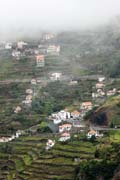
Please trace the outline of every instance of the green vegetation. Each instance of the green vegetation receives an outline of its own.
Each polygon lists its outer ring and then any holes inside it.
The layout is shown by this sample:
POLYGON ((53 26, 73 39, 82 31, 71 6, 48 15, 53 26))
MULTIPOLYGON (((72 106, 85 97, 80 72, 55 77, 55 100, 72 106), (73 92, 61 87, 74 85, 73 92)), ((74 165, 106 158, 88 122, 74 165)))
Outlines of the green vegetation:
MULTIPOLYGON (((43 134, 43 135, 24 136, 8 144, 8 146, 13 148, 12 152, 4 151, 0 155, 0 169, 2 169, 2 177, 4 177, 8 180, 12 177, 16 177, 16 179, 22 178, 25 180, 29 179, 34 180, 39 180, 40 178, 45 180, 50 179, 58 179, 56 180, 62 179, 71 180, 75 179, 78 180, 79 178, 88 179, 96 179, 98 176, 107 179, 113 178, 115 169, 117 169, 120 162, 119 154, 120 132, 118 131, 111 131, 102 138, 98 139, 94 142, 87 141, 83 140, 83 135, 81 134, 78 135, 77 138, 72 137, 69 142, 63 143, 57 142, 57 136, 56 139, 56 144, 51 150, 47 151, 45 149, 46 143, 48 138, 55 138, 52 134, 47 135, 43 134), (5 165, 8 170, 5 176, 5 165)), ((42 123, 42 127, 46 124, 42 123)), ((4 145, 0 144, 0 148, 4 145)))
MULTIPOLYGON (((81 102, 93 100, 91 96, 96 82, 95 80, 87 80, 83 78, 83 80, 78 80, 78 84, 70 85, 69 81, 61 81, 51 82, 42 88, 41 85, 32 86, 37 93, 33 98, 32 106, 28 107, 22 104, 22 102, 26 97, 25 90, 31 88, 30 83, 15 83, 1 84, 0 89, 0 136, 4 136, 13 134, 19 129, 27 129, 27 134, 9 143, 0 143, 0 179, 5 180, 74 180, 90 180, 103 179, 108 180, 113 178, 117 175, 119 180, 118 175, 120 171, 119 167, 120 163, 120 132, 115 129, 104 133, 104 137, 98 139, 93 136, 90 140, 87 140, 85 132, 72 136, 70 141, 62 143, 58 141, 59 135, 57 134, 54 136, 45 121, 46 117, 52 113, 68 107, 71 111, 76 109, 79 110, 81 102), (45 150, 47 139, 55 139, 56 143, 54 147, 49 150, 45 150), (14 110, 16 106, 22 107, 22 111, 15 115, 14 110)), ((93 79, 96 79, 96 74, 101 74, 111 78, 120 77, 120 58, 119 47, 112 32, 110 41, 110 35, 103 32, 102 36, 99 32, 94 33, 94 37, 90 32, 84 34, 68 32, 59 34, 55 41, 56 42, 61 45, 61 52, 60 56, 45 56, 45 68, 36 68, 35 57, 24 57, 19 60, 16 60, 11 57, 11 52, 3 51, 0 56, 0 80, 13 79, 26 79, 30 81, 33 78, 39 77, 48 79, 51 72, 61 72, 71 79, 80 79, 80 76, 89 75, 95 75, 93 79), (110 49, 110 44, 113 44, 114 48, 110 49)), ((110 98, 98 108, 94 109, 85 116, 90 119, 92 123, 99 125, 108 125, 112 128, 120 125, 120 96, 117 95, 110 98)), ((120 80, 116 78, 116 80, 108 84, 105 90, 111 90, 113 87, 119 89, 120 80)), ((35 40, 30 47, 34 48, 38 46, 39 42, 35 40)))
POLYGON ((73 109, 75 108, 79 109, 80 105, 80 102, 85 101, 91 100, 92 99, 91 97, 92 87, 95 82, 92 80, 86 80, 82 81, 83 80, 79 81, 77 85, 73 86, 71 86, 67 83, 63 82, 56 81, 58 82, 52 82, 47 85, 47 86, 42 88, 37 96, 34 100, 32 104, 32 108, 36 113, 49 115, 53 112, 55 112, 65 108, 65 107, 73 105, 74 106, 73 109))

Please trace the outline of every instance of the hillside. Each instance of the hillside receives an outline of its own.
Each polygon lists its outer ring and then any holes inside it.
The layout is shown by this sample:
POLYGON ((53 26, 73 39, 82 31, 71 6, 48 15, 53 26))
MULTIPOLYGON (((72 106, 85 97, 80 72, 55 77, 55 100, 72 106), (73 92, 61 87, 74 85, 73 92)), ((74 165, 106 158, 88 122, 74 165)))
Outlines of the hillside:
POLYGON ((95 110, 94 110, 91 112, 89 114, 86 118, 90 120, 88 121, 92 123, 92 124, 104 126, 105 125, 109 126, 108 125, 112 127, 113 125, 113 127, 118 125, 119 127, 120 123, 120 96, 118 95, 119 96, 114 96, 109 98, 105 103, 95 110))

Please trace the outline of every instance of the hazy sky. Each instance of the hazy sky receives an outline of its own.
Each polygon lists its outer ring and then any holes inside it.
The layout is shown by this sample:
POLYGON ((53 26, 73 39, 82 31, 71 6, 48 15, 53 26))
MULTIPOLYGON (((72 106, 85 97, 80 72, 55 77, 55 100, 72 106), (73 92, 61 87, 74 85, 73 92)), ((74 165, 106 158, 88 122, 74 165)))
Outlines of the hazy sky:
POLYGON ((89 26, 98 25, 102 23, 104 23, 109 20, 109 18, 120 13, 120 0, 0 0, 0 29, 8 28, 6 29, 14 28, 27 27, 35 27, 33 28, 39 27, 43 29, 50 28, 64 29, 73 28, 85 28, 89 26))

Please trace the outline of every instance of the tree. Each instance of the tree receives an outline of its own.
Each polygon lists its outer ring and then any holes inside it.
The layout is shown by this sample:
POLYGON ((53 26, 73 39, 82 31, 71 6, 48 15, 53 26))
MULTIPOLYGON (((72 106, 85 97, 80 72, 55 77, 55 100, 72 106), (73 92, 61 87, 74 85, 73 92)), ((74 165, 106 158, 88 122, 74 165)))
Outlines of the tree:
POLYGON ((100 154, 100 153, 98 149, 96 149, 95 154, 95 158, 99 158, 100 154))
POLYGON ((91 143, 95 142, 96 138, 95 135, 92 135, 90 139, 90 142, 93 142, 91 143))

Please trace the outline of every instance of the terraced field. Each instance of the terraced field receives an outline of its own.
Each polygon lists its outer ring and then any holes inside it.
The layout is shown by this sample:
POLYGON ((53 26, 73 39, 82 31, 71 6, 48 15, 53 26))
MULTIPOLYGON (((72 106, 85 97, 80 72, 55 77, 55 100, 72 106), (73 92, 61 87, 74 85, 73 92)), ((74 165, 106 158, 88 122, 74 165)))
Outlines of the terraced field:
POLYGON ((75 140, 75 139, 63 144, 58 142, 56 144, 51 150, 47 151, 45 149, 46 142, 49 137, 46 135, 39 136, 41 135, 37 136, 24 136, 19 139, 8 144, 6 152, 0 154, 0 165, 1 175, 0 179, 3 180, 53 180, 57 179, 58 180, 73 180, 74 178, 75 170, 79 162, 78 161, 80 161, 94 158, 95 147, 94 147, 92 143, 87 142, 83 142, 75 140))

